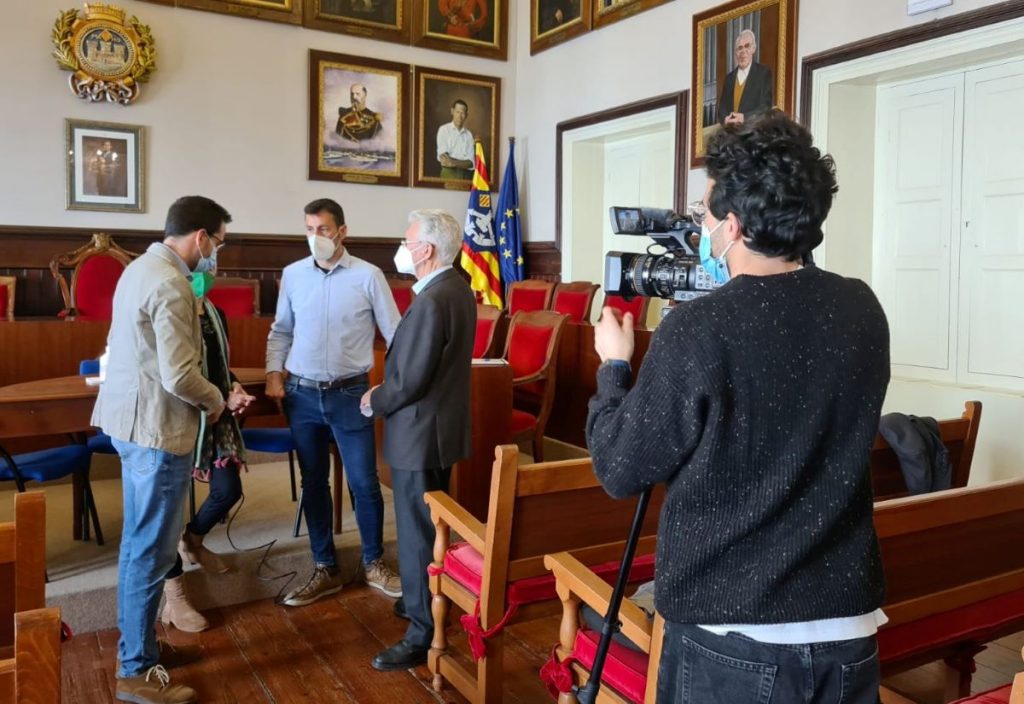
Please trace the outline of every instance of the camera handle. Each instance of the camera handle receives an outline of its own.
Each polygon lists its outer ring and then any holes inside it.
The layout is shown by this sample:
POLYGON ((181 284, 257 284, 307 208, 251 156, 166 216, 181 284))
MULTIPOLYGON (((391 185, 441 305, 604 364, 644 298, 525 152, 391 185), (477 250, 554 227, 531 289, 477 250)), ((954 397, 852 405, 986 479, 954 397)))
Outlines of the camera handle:
POLYGON ((576 696, 579 704, 595 704, 605 660, 614 634, 620 630, 621 624, 618 618, 621 604, 627 584, 637 545, 653 487, 649 487, 639 496, 630 532, 628 536, 612 596, 602 627, 601 637, 595 655, 589 679, 585 686, 577 690, 576 696))

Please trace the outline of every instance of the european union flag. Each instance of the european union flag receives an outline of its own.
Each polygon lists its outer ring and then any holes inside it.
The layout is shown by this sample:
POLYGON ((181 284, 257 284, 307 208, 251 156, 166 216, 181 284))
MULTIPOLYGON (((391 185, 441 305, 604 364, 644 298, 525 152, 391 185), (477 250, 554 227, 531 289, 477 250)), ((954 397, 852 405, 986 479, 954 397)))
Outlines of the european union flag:
POLYGON ((504 176, 502 180, 497 209, 496 234, 498 245, 501 277, 506 290, 511 283, 525 279, 520 219, 520 212, 518 202, 518 188, 514 157, 514 138, 510 138, 510 149, 504 176))

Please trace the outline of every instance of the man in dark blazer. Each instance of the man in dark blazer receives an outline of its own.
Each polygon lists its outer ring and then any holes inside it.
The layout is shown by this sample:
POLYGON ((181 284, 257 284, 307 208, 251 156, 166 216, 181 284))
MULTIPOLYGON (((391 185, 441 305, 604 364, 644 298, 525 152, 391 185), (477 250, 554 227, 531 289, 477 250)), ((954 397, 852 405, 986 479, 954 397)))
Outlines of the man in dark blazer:
POLYGON ((439 210, 417 210, 409 214, 410 225, 395 259, 398 271, 416 275, 414 300, 399 323, 386 357, 383 383, 367 392, 362 399, 363 413, 385 418, 383 455, 391 470, 404 607, 409 623, 404 639, 375 656, 372 666, 383 671, 405 669, 425 663, 434 631, 426 571, 431 561, 435 531, 423 496, 425 492, 448 489, 452 464, 470 454, 470 381, 476 321, 476 300, 469 286, 451 266, 461 247, 461 227, 449 213, 439 210))
POLYGON ((736 68, 726 76, 718 105, 719 122, 724 125, 742 123, 751 117, 773 106, 773 83, 771 70, 765 65, 753 62, 757 47, 756 36, 750 29, 741 31, 736 40, 735 48, 736 68))

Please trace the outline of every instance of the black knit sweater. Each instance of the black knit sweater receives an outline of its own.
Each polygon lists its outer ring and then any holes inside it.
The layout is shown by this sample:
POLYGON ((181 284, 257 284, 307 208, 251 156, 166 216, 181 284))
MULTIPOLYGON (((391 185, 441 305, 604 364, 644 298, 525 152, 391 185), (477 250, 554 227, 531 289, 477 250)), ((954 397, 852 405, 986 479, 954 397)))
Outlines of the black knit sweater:
POLYGON ((776 276, 738 276, 716 292, 673 309, 656 330, 633 389, 627 392, 631 376, 627 366, 601 365, 597 393, 591 401, 586 434, 598 478, 613 497, 633 496, 654 483, 668 483, 660 519, 657 551, 656 606, 668 621, 696 624, 775 624, 860 615, 881 606, 885 584, 873 522, 868 459, 889 377, 889 338, 886 318, 868 285, 812 267, 776 276))

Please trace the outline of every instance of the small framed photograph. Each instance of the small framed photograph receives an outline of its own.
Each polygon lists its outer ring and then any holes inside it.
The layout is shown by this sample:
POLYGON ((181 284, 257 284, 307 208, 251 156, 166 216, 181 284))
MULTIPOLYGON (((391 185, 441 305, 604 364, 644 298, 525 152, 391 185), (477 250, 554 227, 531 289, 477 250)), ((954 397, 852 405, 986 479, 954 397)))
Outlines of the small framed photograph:
POLYGON ((736 0, 695 15, 693 21, 693 66, 691 168, 703 165, 706 142, 723 126, 749 120, 776 106, 792 116, 794 110, 797 0, 736 0))
POLYGON ((672 0, 590 0, 593 4, 593 27, 598 28, 623 20, 636 14, 671 1, 672 0))
POLYGON ((476 141, 481 141, 492 191, 497 191, 497 146, 500 133, 500 78, 417 67, 415 101, 416 129, 414 186, 464 190, 471 190, 476 141))
POLYGON ((531 55, 552 47, 589 31, 591 27, 591 0, 531 0, 531 40, 530 45, 531 55))
POLYGON ((294 24, 301 24, 303 16, 302 9, 303 0, 176 0, 176 7, 191 8, 229 14, 236 16, 294 24))
POLYGON ((309 124, 309 179, 342 181, 371 184, 408 185, 408 124, 411 66, 404 64, 310 50, 309 124))
POLYGON ((508 13, 508 0, 414 0, 413 44, 440 50, 503 60, 507 59, 508 13))
POLYGON ((144 130, 143 126, 65 119, 66 188, 66 209, 117 212, 145 212, 144 169, 144 130))
POLYGON ((410 44, 410 8, 411 0, 305 0, 303 26, 315 29, 349 34, 405 44, 410 44))

